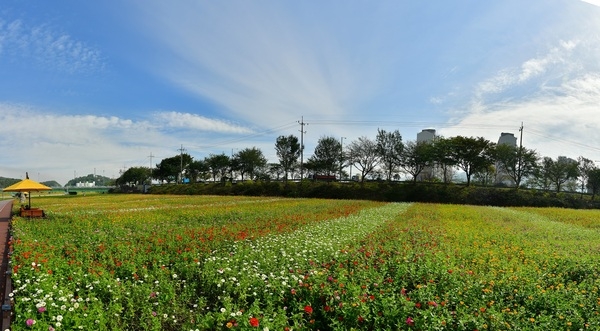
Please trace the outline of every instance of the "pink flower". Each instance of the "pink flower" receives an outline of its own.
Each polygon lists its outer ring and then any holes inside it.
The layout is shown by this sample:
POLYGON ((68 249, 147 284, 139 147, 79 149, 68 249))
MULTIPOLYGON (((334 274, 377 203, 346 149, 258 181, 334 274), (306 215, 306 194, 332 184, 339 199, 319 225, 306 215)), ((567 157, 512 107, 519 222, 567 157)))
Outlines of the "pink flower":
POLYGON ((38 310, 39 313, 42 313, 46 311, 46 307, 42 306, 43 307, 39 307, 38 310))
POLYGON ((407 325, 410 326, 414 326, 414 321, 411 317, 407 317, 406 322, 407 325))
POLYGON ((51 326, 49 326, 48 329, 48 331, 55 331, 55 329, 51 326))
POLYGON ((28 319, 26 320, 26 324, 28 327, 32 327, 36 322, 36 321, 32 319, 28 319))

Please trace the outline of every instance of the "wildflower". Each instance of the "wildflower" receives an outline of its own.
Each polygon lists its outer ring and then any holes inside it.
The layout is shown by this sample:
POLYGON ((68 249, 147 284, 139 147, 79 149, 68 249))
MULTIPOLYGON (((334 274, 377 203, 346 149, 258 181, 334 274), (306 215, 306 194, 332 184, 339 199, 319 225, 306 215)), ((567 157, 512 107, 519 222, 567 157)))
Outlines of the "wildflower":
POLYGON ((414 321, 411 317, 407 317, 406 322, 407 325, 410 326, 414 326, 414 321))
POLYGON ((226 327, 229 329, 233 327, 233 323, 230 321, 231 322, 227 322, 226 327))
POLYGON ((253 317, 251 318, 250 318, 249 322, 252 327, 258 327, 259 325, 259 320, 257 318, 253 317))
POLYGON ((48 331, 55 331, 55 329, 51 326, 49 326, 48 329, 48 331))
POLYGON ((308 305, 304 307, 304 312, 308 314, 312 314, 313 310, 313 308, 309 305, 308 305))
POLYGON ((36 322, 36 321, 32 319, 28 319, 26 320, 26 324, 28 327, 32 327, 36 322))
POLYGON ((42 313, 46 311, 46 307, 44 306, 40 307, 38 309, 39 314, 40 313, 42 313))

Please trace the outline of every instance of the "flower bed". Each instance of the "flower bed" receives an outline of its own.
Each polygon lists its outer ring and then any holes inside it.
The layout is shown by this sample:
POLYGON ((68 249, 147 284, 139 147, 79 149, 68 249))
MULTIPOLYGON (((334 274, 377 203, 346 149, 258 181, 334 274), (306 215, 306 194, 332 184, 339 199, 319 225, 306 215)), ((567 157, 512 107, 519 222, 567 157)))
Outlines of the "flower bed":
POLYGON ((522 329, 535 330, 599 329, 600 212, 481 207, 425 204, 387 204, 361 201, 227 197, 103 196, 39 199, 49 217, 41 221, 14 219, 13 257, 15 317, 12 330, 93 329, 120 330, 310 329, 472 330, 522 329))

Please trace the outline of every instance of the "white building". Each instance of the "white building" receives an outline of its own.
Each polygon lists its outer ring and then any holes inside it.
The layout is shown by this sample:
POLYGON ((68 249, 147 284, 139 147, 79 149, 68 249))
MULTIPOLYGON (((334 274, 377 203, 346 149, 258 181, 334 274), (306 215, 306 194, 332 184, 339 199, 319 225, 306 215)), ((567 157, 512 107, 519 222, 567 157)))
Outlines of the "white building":
POLYGON ((425 129, 418 133, 417 136, 417 143, 422 142, 431 142, 436 136, 436 130, 434 129, 425 129))
MULTIPOLYGON (((436 129, 424 129, 419 133, 417 134, 417 138, 416 143, 430 143, 435 139, 436 135, 436 129)), ((430 166, 425 167, 417 177, 417 181, 424 181, 431 180, 434 176, 434 167, 430 166)))

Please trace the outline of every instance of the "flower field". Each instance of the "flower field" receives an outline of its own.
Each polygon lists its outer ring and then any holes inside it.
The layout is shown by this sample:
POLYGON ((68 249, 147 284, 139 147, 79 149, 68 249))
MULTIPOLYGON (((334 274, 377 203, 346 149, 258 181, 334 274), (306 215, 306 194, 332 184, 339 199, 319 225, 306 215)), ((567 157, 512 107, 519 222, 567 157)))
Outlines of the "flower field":
POLYGON ((258 197, 115 195, 93 195, 85 197, 52 197, 36 199, 36 205, 45 208, 49 218, 41 220, 13 218, 12 261, 15 313, 12 330, 304 330, 600 330, 600 211, 522 208, 508 208, 312 199, 285 199, 258 197))

